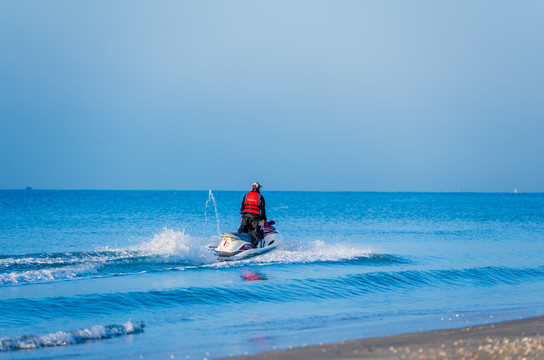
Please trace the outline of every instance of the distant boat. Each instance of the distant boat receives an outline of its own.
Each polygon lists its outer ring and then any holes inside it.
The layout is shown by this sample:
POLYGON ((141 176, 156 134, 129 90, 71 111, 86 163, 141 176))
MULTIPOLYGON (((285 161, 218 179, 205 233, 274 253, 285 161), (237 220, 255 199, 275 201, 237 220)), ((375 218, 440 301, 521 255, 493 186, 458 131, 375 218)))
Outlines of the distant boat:
POLYGON ((26 191, 28 191, 32 190, 32 187, 28 186, 26 187, 26 191))

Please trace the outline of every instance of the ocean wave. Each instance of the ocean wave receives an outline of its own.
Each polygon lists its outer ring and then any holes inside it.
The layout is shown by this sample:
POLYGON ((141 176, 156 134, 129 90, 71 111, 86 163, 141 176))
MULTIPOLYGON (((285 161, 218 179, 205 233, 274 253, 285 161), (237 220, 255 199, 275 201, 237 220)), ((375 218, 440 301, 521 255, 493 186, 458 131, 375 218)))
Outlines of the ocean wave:
POLYGON ((142 332, 144 328, 144 322, 133 322, 129 321, 122 325, 109 325, 105 326, 101 325, 94 326, 90 328, 67 331, 59 331, 43 335, 32 335, 20 336, 11 338, 7 337, 0 338, 0 351, 22 350, 35 349, 47 347, 64 346, 81 343, 86 341, 93 340, 108 339, 114 337, 142 332))
POLYGON ((254 303, 256 300, 268 303, 283 303, 293 301, 320 301, 326 299, 355 299, 374 294, 382 295, 390 293, 396 295, 409 293, 419 289, 432 288, 462 289, 467 288, 481 288, 505 285, 514 285, 532 281, 544 281, 544 267, 525 268, 485 267, 478 268, 439 270, 420 270, 378 271, 327 278, 321 277, 275 281, 266 280, 266 276, 251 286, 239 286, 234 283, 221 284, 213 286, 195 286, 182 288, 132 292, 82 295, 75 297, 59 297, 44 299, 8 299, 0 301, 0 317, 11 317, 30 312, 37 317, 50 318, 60 314, 77 314, 83 311, 88 315, 102 314, 106 311, 126 311, 134 309, 152 309, 156 307, 164 308, 205 304, 209 305, 254 303))
POLYGON ((103 264, 97 263, 88 263, 71 266, 67 266, 58 268, 47 268, 38 270, 14 271, 0 274, 0 284, 10 285, 14 284, 27 283, 67 280, 78 278, 84 275, 87 276, 98 273, 99 269, 103 267, 103 264))
POLYGON ((117 260, 125 258, 131 258, 138 255, 134 251, 126 250, 111 251, 106 251, 69 252, 61 253, 51 253, 29 254, 16 256, 0 255, 0 271, 38 269, 58 266, 63 265, 71 265, 86 262, 102 262, 112 260, 117 260))
POLYGON ((302 263, 360 261, 370 264, 404 262, 404 260, 393 256, 375 253, 371 248, 352 246, 345 244, 328 244, 320 240, 306 242, 286 241, 273 251, 253 258, 222 263, 208 248, 211 242, 217 243, 219 239, 213 238, 200 238, 191 236, 182 231, 164 229, 161 233, 157 234, 150 240, 126 249, 106 249, 99 251, 33 254, 14 256, 0 255, 0 285, 18 285, 41 282, 62 281, 89 278, 137 274, 135 273, 194 269, 216 267, 216 268, 255 265, 291 264, 302 263))

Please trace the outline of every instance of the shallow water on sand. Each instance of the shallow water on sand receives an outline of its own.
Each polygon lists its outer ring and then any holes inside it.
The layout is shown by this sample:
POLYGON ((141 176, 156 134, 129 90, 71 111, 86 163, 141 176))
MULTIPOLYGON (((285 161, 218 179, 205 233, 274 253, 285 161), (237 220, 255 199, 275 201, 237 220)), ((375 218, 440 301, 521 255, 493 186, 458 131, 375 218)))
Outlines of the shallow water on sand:
POLYGON ((544 194, 264 192, 268 214, 284 237, 284 243, 274 251, 241 261, 220 262, 206 247, 219 241, 218 231, 237 230, 242 192, 214 192, 217 214, 208 192, 178 191, 0 191, 0 358, 135 358, 213 358, 269 351, 297 346, 414 331, 455 327, 542 314, 544 299, 544 194))

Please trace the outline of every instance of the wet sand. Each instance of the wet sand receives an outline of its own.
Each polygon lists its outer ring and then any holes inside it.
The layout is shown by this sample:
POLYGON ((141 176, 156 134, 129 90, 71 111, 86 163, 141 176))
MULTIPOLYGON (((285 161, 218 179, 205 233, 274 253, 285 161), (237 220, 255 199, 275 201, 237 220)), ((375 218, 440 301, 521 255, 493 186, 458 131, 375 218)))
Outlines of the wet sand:
POLYGON ((485 325, 398 335, 387 337, 373 338, 297 348, 293 349, 240 357, 233 357, 228 359, 252 360, 275 359, 386 359, 518 359, 544 359, 544 316, 485 325))

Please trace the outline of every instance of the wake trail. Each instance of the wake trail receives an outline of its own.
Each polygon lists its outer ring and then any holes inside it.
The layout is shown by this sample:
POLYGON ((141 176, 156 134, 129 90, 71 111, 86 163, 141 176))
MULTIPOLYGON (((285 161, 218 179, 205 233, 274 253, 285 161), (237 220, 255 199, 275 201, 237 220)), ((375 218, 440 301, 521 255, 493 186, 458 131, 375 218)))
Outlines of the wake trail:
POLYGON ((297 264, 323 262, 340 262, 364 260, 369 261, 396 261, 394 257, 389 258, 385 255, 377 254, 369 247, 355 246, 348 244, 328 244, 322 240, 306 241, 286 241, 273 251, 251 258, 225 262, 220 261, 209 248, 210 244, 218 244, 218 237, 203 238, 191 236, 182 231, 165 228, 161 233, 155 235, 152 239, 126 249, 105 249, 98 251, 29 254, 16 256, 0 255, 0 286, 10 286, 44 282, 63 281, 91 278, 131 275, 139 273, 210 268, 220 268, 253 265, 297 264))

